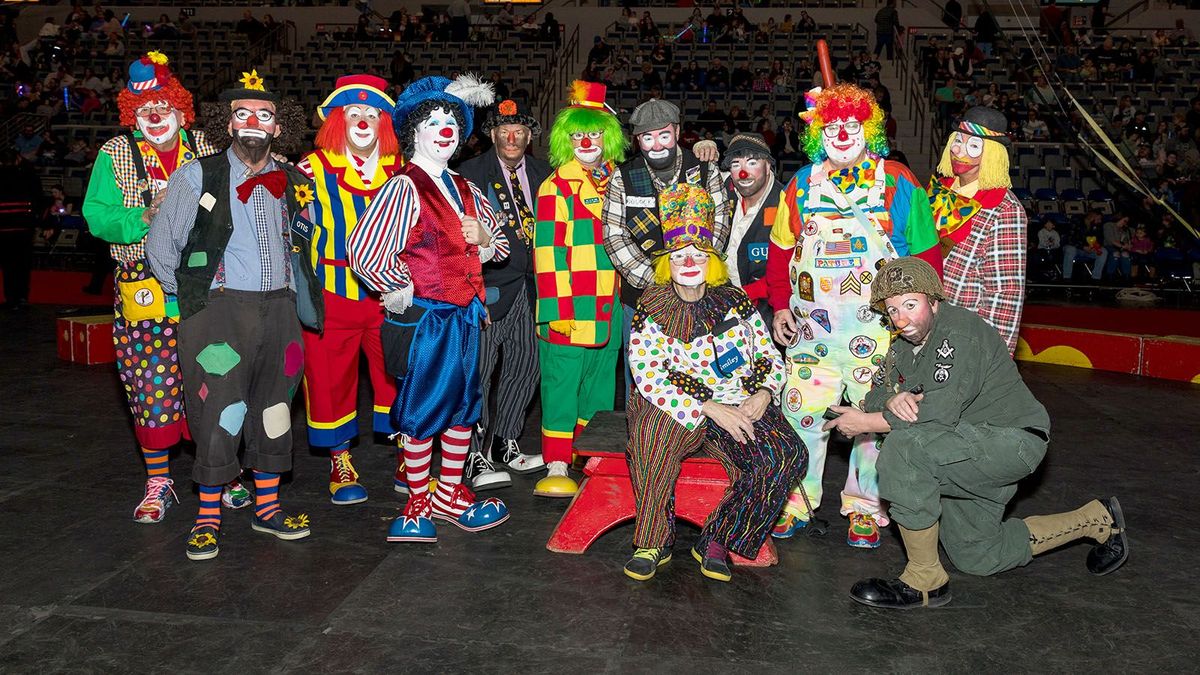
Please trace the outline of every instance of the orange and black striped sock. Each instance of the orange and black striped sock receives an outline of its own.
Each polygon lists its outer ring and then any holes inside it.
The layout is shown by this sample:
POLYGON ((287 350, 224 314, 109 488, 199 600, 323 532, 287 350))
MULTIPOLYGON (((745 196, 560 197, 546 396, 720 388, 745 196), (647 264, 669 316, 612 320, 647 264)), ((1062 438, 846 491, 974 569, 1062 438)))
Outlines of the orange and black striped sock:
POLYGON ((141 449, 147 472, 147 477, 169 477, 169 449, 154 450, 143 447, 141 449))
POLYGON ((192 531, 202 527, 210 527, 219 530, 221 522, 220 501, 222 486, 215 486, 199 485, 200 506, 197 519, 192 531))
POLYGON ((255 490, 255 507, 256 517, 261 521, 268 520, 281 510, 278 499, 280 477, 279 473, 270 473, 254 470, 255 490))

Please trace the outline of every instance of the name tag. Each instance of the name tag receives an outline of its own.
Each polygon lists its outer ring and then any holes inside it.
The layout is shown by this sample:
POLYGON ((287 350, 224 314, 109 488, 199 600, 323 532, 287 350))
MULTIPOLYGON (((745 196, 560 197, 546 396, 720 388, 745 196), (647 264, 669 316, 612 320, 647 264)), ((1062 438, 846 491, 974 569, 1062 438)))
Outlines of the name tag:
POLYGON ((585 198, 582 202, 586 205, 595 204, 600 202, 600 197, 592 197, 590 198, 585 198))
POLYGON ((863 260, 859 257, 852 257, 850 258, 842 258, 838 259, 830 258, 816 258, 814 262, 817 269, 855 268, 861 266, 863 260))
POLYGON ((644 196, 628 196, 625 204, 629 207, 640 208, 656 208, 657 204, 656 198, 644 196))
POLYGON ((200 198, 198 202, 199 206, 203 208, 207 211, 211 212, 216 203, 216 198, 210 193, 205 192, 200 198))
POLYGON ((295 235, 305 240, 311 240, 314 227, 313 223, 298 213, 293 219, 291 225, 291 232, 295 235))
POLYGON ((748 257, 751 262, 766 262, 768 255, 768 245, 765 243, 755 243, 748 246, 748 257))

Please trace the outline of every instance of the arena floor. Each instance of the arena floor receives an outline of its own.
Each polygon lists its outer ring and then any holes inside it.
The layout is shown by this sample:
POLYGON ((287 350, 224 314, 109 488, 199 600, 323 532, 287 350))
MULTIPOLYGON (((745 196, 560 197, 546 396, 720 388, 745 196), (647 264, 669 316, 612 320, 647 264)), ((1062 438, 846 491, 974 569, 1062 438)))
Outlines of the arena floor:
MULTIPOLYGON (((1095 496, 1119 495, 1130 525, 1131 560, 1111 577, 1092 578, 1083 567, 1087 546, 1074 545, 995 578, 971 578, 951 571, 954 602, 945 609, 892 613, 860 607, 847 597, 851 583, 864 576, 897 574, 905 559, 894 531, 877 552, 854 551, 844 544, 844 521, 822 508, 835 525, 829 536, 779 542, 780 566, 736 571, 731 585, 703 579, 686 551, 697 531, 684 525, 674 560, 647 584, 634 583, 620 573, 631 543, 632 526, 609 532, 584 556, 552 554, 544 543, 568 503, 532 497, 532 478, 493 494, 505 499, 514 515, 499 529, 471 535, 447 526, 436 546, 387 544, 386 527, 403 503, 390 489, 393 452, 365 437, 355 456, 372 500, 338 509, 327 501, 327 458, 311 453, 298 433, 295 472, 281 491, 284 508, 312 516, 313 536, 287 543, 250 531, 247 512, 225 512, 219 558, 205 562, 188 562, 183 545, 198 503, 188 479, 192 457, 184 451, 172 463, 181 502, 160 525, 137 525, 129 518, 142 493, 142 472, 113 368, 69 365, 55 358, 53 310, 42 307, 0 320, 0 560, 0 672, 283 672, 699 672, 732 669, 777 672, 971 672, 1190 671, 1196 668, 1192 634, 1200 628, 1193 515, 1197 507, 1196 438, 1200 436, 1200 388, 1192 385, 1062 367, 1022 365, 1021 370, 1054 419, 1051 450, 1041 471, 1024 485, 1012 512, 1017 516, 1069 509, 1095 496)), ((826 474, 826 493, 837 494, 846 456, 832 456, 826 474)), ((536 448, 536 409, 522 443, 536 448)), ((294 428, 303 429, 303 410, 297 407, 294 428)))

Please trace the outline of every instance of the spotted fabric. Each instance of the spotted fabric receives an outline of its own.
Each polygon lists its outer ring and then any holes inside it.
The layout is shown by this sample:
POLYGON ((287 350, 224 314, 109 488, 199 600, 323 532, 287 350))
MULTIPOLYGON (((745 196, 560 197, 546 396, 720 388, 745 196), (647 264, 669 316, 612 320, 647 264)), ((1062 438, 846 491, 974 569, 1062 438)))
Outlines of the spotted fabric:
MULTIPOLYGON (((114 341, 118 371, 134 421, 135 434, 141 446, 150 449, 168 448, 181 440, 185 427, 184 401, 177 352, 177 322, 170 318, 129 322, 123 317, 119 294, 115 304, 114 341)), ((118 282, 142 281, 152 276, 145 260, 120 265, 115 273, 118 282)))

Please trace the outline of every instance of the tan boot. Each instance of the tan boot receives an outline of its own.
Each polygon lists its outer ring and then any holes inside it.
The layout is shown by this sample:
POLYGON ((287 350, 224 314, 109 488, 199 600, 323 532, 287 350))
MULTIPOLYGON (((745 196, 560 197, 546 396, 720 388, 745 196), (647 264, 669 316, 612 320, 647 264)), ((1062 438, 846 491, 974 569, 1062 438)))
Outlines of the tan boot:
POLYGON ((939 532, 939 522, 924 530, 910 530, 900 525, 900 531, 908 557, 908 562, 904 571, 900 576, 900 580, 919 591, 926 592, 940 588, 948 582, 948 575, 941 564, 938 550, 939 532))
POLYGON ((1093 500, 1077 510, 1057 514, 1027 517, 1023 520, 1030 532, 1030 547, 1033 555, 1037 555, 1082 538, 1090 538, 1100 544, 1106 543, 1113 532, 1113 519, 1108 509, 1098 500, 1093 500))

